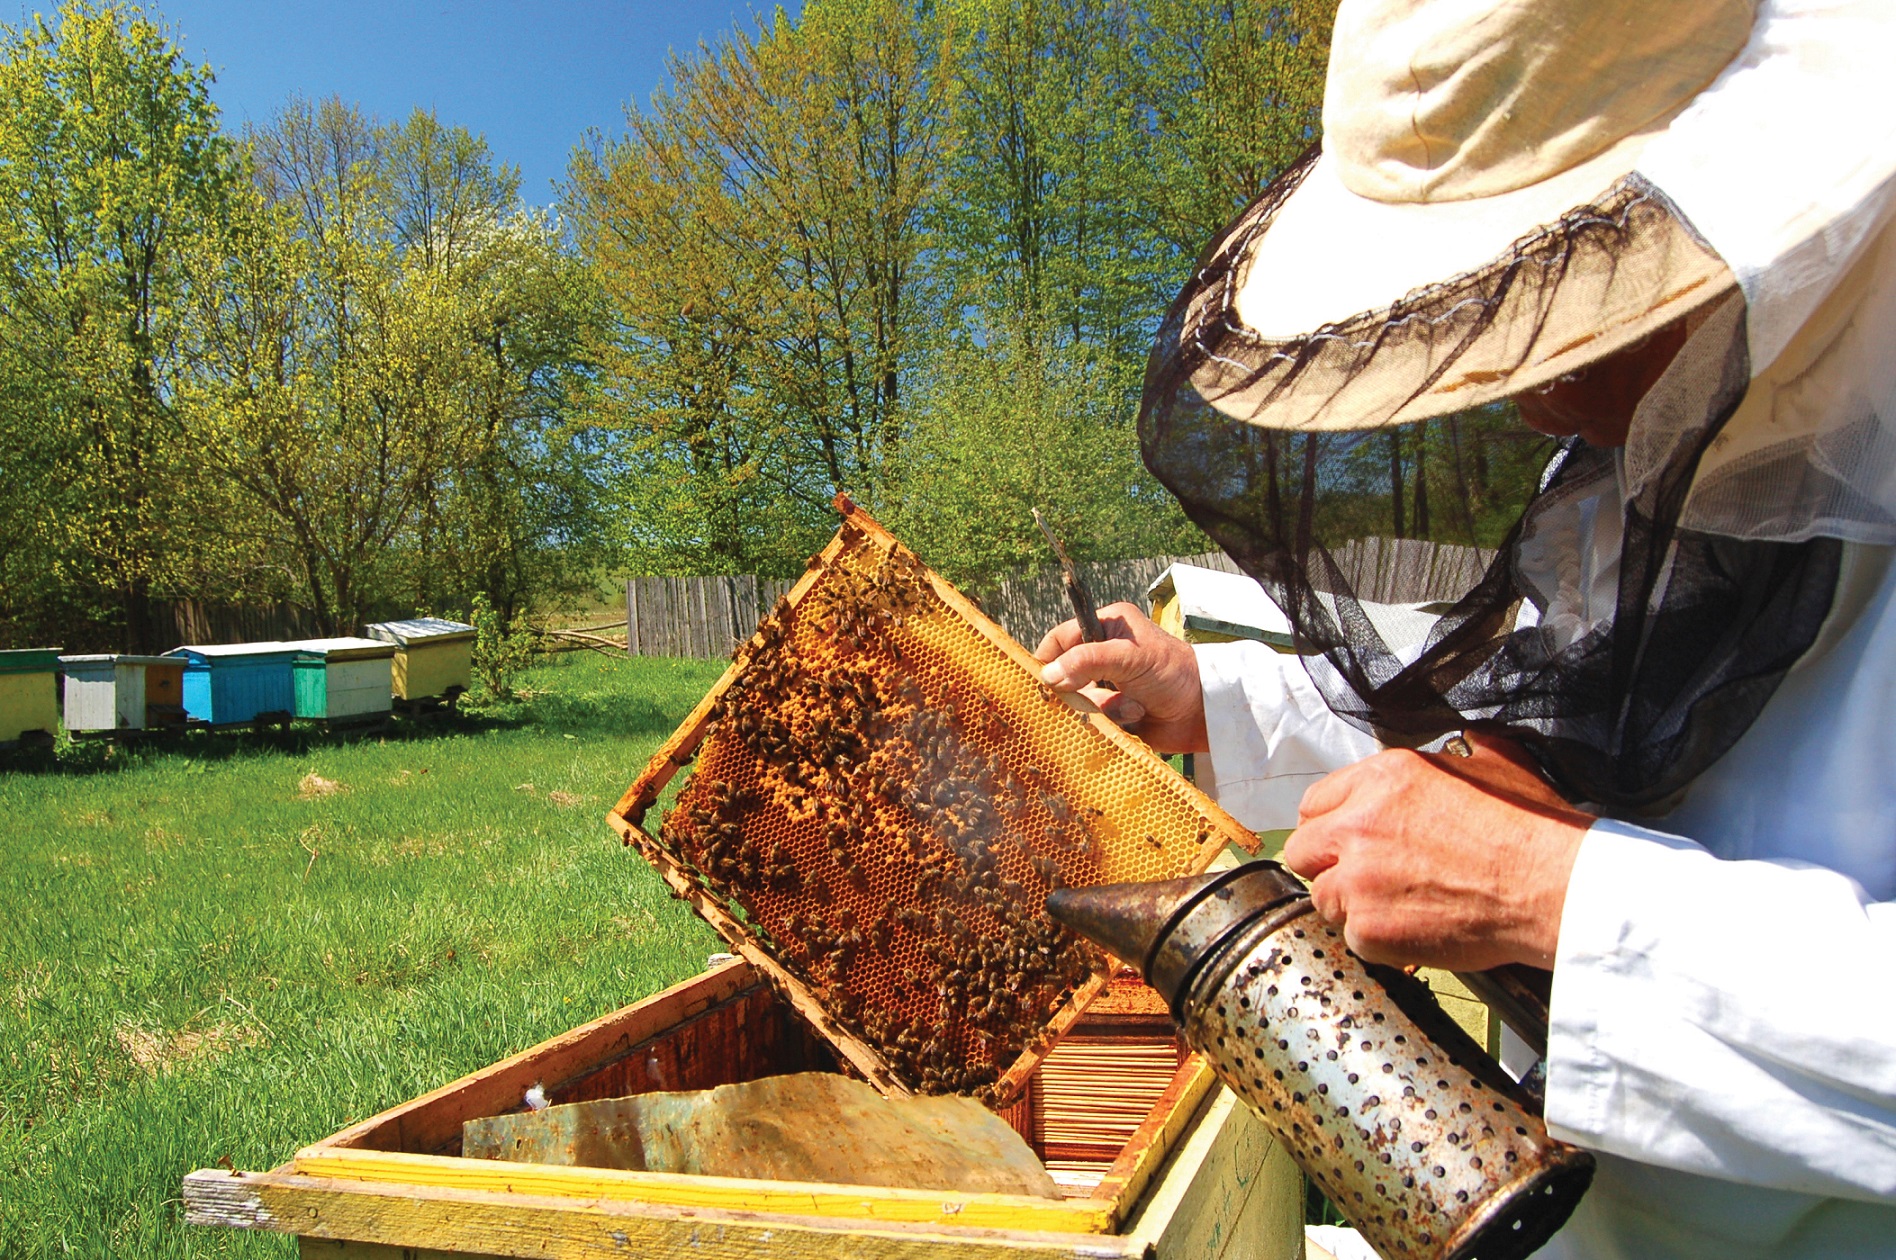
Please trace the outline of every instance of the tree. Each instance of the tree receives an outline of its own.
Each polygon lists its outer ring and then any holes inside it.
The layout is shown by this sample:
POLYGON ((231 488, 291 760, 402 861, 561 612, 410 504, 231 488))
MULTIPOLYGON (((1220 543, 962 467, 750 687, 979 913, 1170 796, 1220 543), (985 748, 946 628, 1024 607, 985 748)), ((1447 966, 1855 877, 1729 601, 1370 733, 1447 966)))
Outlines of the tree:
POLYGON ((247 147, 255 178, 224 250, 207 253, 197 287, 199 350, 194 398, 208 464, 269 523, 263 547, 279 559, 291 597, 340 633, 378 610, 466 606, 477 592, 511 619, 535 600, 571 586, 596 555, 597 480, 564 420, 567 397, 585 366, 578 356, 588 299, 549 223, 517 205, 517 176, 493 163, 484 142, 421 111, 397 126, 380 126, 358 110, 334 101, 293 103, 247 147))
POLYGON ((1144 0, 1136 38, 1139 115, 1149 146, 1134 196, 1155 232, 1176 252, 1175 283, 1182 283, 1187 268, 1218 231, 1317 140, 1335 0, 1217 0, 1144 0))
POLYGON ((1092 387, 1129 408, 1174 260, 1165 242, 1154 238, 1139 196, 1148 140, 1139 127, 1137 60, 1138 7, 1123 0, 1044 3, 1040 0, 963 0, 954 9, 960 37, 953 69, 956 86, 954 158, 935 211, 940 267, 954 291, 958 325, 978 340, 991 326, 1024 327, 1050 351, 1084 347, 1083 361, 1096 373, 1092 387))
POLYGON ((1008 575, 1045 567, 1051 560, 1031 513, 1040 507, 1078 560, 1202 551, 1204 539, 1144 469, 1124 418, 1110 417, 1111 402, 1094 387, 1099 374, 1076 362, 1076 351, 1051 353, 1042 339, 1018 329, 1012 336, 946 349, 917 401, 902 460, 874 507, 892 528, 944 575, 985 598, 1008 575))
POLYGON ((837 489, 874 490, 901 440, 904 381, 917 355, 916 328, 930 313, 921 265, 945 122, 939 23, 894 0, 839 0, 775 22, 673 66, 674 84, 645 110, 628 111, 629 134, 617 142, 598 141, 575 156, 566 205, 580 244, 611 307, 612 325, 598 352, 605 371, 597 416, 632 440, 629 497, 641 507, 632 545, 655 565, 714 571, 787 572, 828 530, 827 502, 837 489))
POLYGON ((1206 242, 1313 138, 1327 49, 1330 5, 1207 6, 1180 2, 963 0, 952 8, 958 27, 955 138, 931 255, 955 294, 921 377, 906 458, 916 465, 897 479, 884 509, 913 535, 937 540, 927 554, 976 588, 1047 560, 1027 509, 1054 506, 1074 550, 1096 559, 1201 549, 1208 545, 1139 464, 1133 421, 1148 347, 1167 306, 1206 242))
POLYGON ((196 459, 176 412, 177 352, 186 300, 182 259, 195 243, 219 231, 233 177, 230 147, 219 133, 208 69, 190 67, 160 28, 133 9, 68 0, 56 19, 0 29, 0 336, 7 384, 0 392, 0 431, 10 503, 0 518, 6 546, 0 565, 0 616, 45 638, 63 624, 103 623, 123 646, 148 650, 168 645, 156 601, 190 576, 220 570, 215 553, 227 546, 212 496, 195 493, 196 459))

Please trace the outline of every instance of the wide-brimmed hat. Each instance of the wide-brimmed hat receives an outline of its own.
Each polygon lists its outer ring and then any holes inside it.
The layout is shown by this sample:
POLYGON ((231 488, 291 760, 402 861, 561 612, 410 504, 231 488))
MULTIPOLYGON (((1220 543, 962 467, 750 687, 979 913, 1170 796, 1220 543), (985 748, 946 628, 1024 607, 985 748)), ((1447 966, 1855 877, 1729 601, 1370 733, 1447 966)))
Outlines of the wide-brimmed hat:
MULTIPOLYGON (((1344 0, 1337 11, 1319 147, 1284 175, 1214 243, 1168 322, 1198 394, 1221 411, 1271 429, 1365 429, 1447 415, 1547 385, 1735 292, 1741 279, 1643 161, 1656 150, 1669 170, 1693 165, 1692 147, 1712 144, 1725 166, 1778 160, 1775 152, 1745 155, 1746 123, 1764 90, 1822 78, 1826 67, 1810 58, 1808 13, 1773 16, 1772 10, 1862 7, 1704 0, 1344 0)), ((1805 220, 1848 214, 1851 199, 1817 189, 1805 220)), ((1828 131, 1812 144, 1849 144, 1847 132, 1828 131)), ((1776 103, 1783 112, 1823 105, 1789 98, 1776 103)), ((1828 224, 1810 220, 1796 229, 1821 238, 1828 224)))
POLYGON ((1896 7, 1888 0, 1487 0, 1343 0, 1336 23, 1321 146, 1280 177, 1211 244, 1157 332, 1140 402, 1139 434, 1145 466, 1290 619, 1309 678, 1333 713, 1389 744, 1415 746, 1473 722, 1525 741, 1570 799, 1639 810, 1670 800, 1737 741, 1845 599, 1841 540, 1896 545, 1896 7), (1676 322, 1671 359, 1638 400, 1621 447, 1540 438, 1492 403, 1555 383, 1676 322), (1427 632, 1396 642, 1366 611, 1374 601, 1424 599, 1427 632))

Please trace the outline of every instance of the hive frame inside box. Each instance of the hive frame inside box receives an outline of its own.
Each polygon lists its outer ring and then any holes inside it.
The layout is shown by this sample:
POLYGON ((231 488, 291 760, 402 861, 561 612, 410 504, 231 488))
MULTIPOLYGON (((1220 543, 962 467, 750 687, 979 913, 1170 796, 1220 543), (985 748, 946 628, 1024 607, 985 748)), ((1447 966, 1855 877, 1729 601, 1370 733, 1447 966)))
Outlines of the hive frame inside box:
MULTIPOLYGON (((1013 1195, 769 1181, 514 1163, 458 1158, 462 1122, 521 1109, 526 1088, 541 1083, 556 1104, 659 1087, 702 1088, 764 1066, 793 1069, 829 1054, 750 966, 738 960, 334 1134, 268 1174, 202 1169, 184 1178, 185 1216, 193 1224, 274 1230, 302 1236, 304 1255, 382 1257, 384 1247, 496 1256, 690 1254, 704 1260, 756 1256, 763 1248, 786 1254, 970 1258, 975 1255, 1160 1259, 1228 1255, 1288 1260, 1301 1253, 1301 1180, 1282 1149, 1194 1056, 1179 1068, 1096 1187, 1082 1197, 1053 1200, 1013 1195)), ((1130 1023, 1153 1029, 1135 999, 1130 1023)))
MULTIPOLYGON (((679 863, 644 826, 646 815, 670 781, 693 759, 708 733, 715 708, 764 644, 757 634, 734 653, 732 665, 648 764, 647 768, 608 815, 609 823, 661 874, 675 895, 688 902, 736 951, 763 974, 835 1046, 852 1069, 884 1093, 901 1097, 912 1092, 896 1075, 875 1047, 837 1022, 801 978, 779 963, 751 930, 679 863)), ((1062 694, 1057 698, 1122 754, 1146 765, 1156 790, 1171 793, 1205 820, 1204 838, 1185 874, 1204 870, 1233 843, 1256 853, 1257 838, 1171 770, 1144 742, 1124 731, 1081 695, 1062 694)), ((841 494, 835 502, 844 524, 784 599, 785 606, 796 607, 850 547, 907 554, 896 539, 841 494)), ((1110 968, 1096 971, 1047 1022, 1045 1039, 1027 1046, 991 1087, 991 1104, 1002 1108, 1020 1093, 1046 1049, 1063 1035, 1107 985, 1110 968)), ((975 605, 930 570, 917 566, 930 589, 954 615, 1029 675, 1037 678, 1040 663, 975 605)))

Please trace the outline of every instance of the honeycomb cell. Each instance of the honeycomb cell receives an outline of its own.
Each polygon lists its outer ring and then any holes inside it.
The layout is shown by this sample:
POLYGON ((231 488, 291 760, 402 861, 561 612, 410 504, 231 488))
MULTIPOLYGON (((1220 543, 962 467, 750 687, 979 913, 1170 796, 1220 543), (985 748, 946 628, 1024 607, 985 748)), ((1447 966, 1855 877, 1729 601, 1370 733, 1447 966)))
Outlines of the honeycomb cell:
POLYGON ((746 933, 837 1026, 878 1055, 895 1081, 912 1092, 993 1095, 998 1081, 1020 1079, 1052 1044, 1055 1019, 1104 960, 1043 913, 1050 887, 1168 878, 1200 869, 1229 842, 1254 843, 1219 809, 1127 737, 1045 688, 1004 635, 863 514, 856 512, 790 598, 768 615, 708 700, 624 798, 614 818, 650 859, 684 877, 730 916, 718 929, 731 939, 746 933), (655 837, 638 825, 660 786, 695 754, 695 765, 655 837))

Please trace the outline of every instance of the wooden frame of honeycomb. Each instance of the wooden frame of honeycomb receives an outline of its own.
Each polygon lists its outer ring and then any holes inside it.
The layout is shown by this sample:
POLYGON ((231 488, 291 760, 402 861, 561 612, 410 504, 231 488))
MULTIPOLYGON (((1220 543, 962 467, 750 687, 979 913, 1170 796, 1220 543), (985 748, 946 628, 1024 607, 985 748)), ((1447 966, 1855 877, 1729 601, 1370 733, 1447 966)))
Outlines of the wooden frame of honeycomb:
POLYGON ((1108 983, 1112 965, 1043 914, 1049 887, 1166 878, 1202 870, 1232 842, 1255 852, 1256 838, 1082 697, 1052 693, 1031 654, 842 495, 837 498, 843 526, 607 817, 618 832, 870 1082, 887 1093, 971 1092, 998 1107, 1012 1101, 1041 1059, 1108 983), (698 763, 656 833, 643 826, 648 812, 681 768, 698 763))

